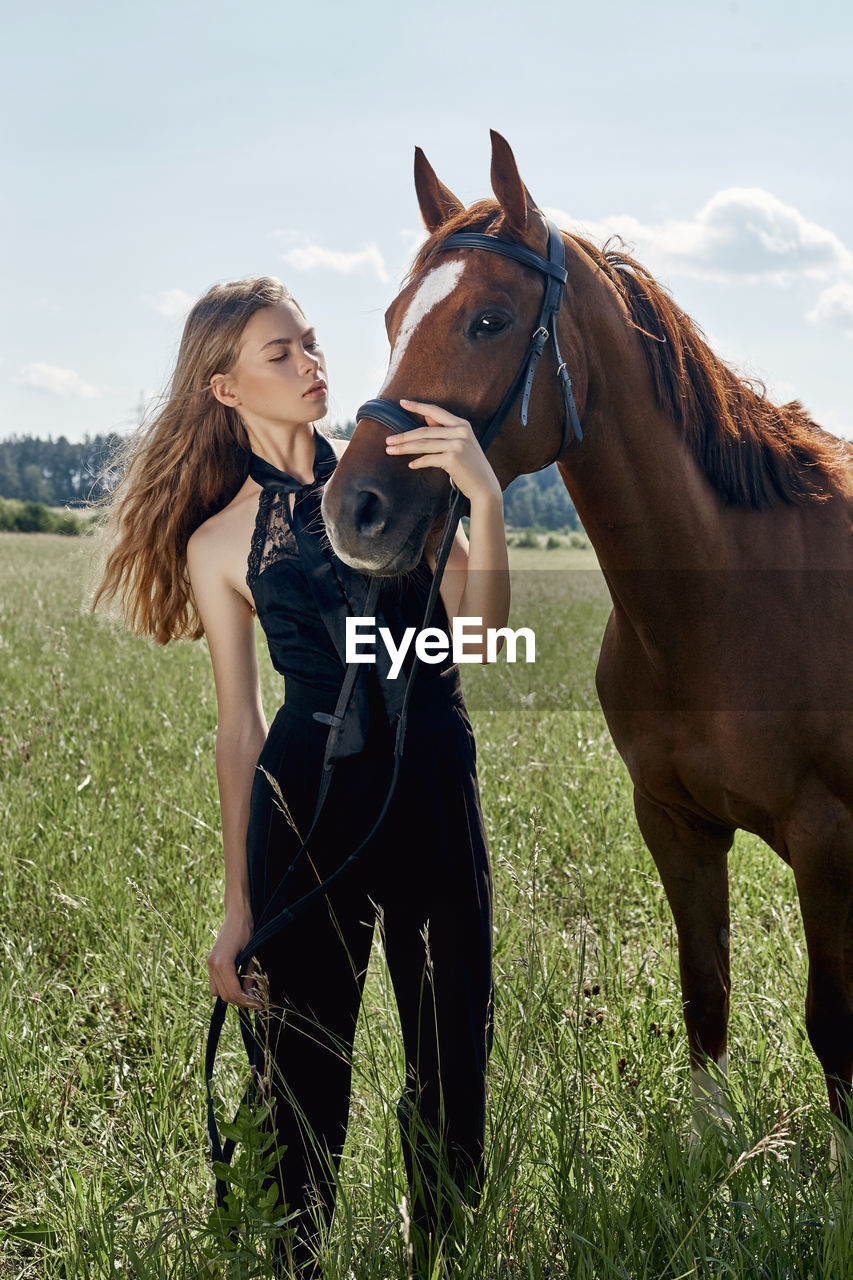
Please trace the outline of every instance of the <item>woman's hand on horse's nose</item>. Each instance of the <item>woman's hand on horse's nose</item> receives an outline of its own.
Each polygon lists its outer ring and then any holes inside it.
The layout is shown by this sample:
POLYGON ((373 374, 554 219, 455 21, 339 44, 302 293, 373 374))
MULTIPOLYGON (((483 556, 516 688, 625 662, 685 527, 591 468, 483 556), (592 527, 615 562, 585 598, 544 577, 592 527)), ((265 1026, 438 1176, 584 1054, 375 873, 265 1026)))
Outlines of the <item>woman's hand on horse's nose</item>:
POLYGON ((390 436, 386 439, 386 450, 390 456, 416 454, 408 463, 409 468, 440 467, 445 471, 455 486, 472 502, 480 498, 500 498, 501 492, 498 481, 467 420, 457 416, 438 405, 401 399, 402 407, 425 418, 425 426, 390 436))
POLYGON ((256 1009, 262 1007, 260 1001, 252 994, 255 970, 254 961, 250 966, 249 970, 240 980, 236 968, 236 958, 248 942, 253 932, 252 916, 227 914, 208 959, 210 993, 228 1002, 256 1009))

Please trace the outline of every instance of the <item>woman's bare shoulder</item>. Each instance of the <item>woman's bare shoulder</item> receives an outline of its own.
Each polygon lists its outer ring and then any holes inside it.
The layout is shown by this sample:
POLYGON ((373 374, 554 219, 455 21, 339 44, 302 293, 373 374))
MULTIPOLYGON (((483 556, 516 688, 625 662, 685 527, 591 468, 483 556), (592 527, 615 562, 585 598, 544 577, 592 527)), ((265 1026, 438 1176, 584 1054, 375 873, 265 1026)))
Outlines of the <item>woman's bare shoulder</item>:
POLYGON ((257 515, 259 487, 254 481, 247 480, 230 502, 205 520, 196 528, 190 537, 188 545, 203 546, 224 542, 251 528, 257 515))
POLYGON ((191 578, 195 574, 214 571, 242 596, 249 598, 245 580, 246 567, 258 508, 259 485, 248 479, 231 501, 199 525, 188 540, 187 555, 191 578))

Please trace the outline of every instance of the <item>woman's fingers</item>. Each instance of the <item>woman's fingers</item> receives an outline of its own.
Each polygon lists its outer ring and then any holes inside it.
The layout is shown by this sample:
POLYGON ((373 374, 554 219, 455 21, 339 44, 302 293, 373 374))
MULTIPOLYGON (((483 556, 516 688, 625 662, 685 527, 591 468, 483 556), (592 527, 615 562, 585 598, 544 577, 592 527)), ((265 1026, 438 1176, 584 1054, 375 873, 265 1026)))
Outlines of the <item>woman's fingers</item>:
POLYGON ((220 996, 224 1001, 249 1008, 258 1009, 262 1007, 261 1002, 255 993, 253 981, 245 977, 239 979, 235 968, 229 973, 223 972, 217 976, 214 991, 212 982, 212 994, 220 996))
POLYGON ((441 468, 450 473, 456 459, 452 453, 439 452, 435 454, 431 454, 427 457, 420 456, 412 459, 408 466, 412 469, 418 469, 428 467, 436 467, 441 468))
POLYGON ((386 437, 386 446, 390 454, 436 452, 444 450, 455 453, 469 451, 473 454, 482 452, 469 422, 436 405, 420 402, 401 400, 400 403, 420 413, 427 418, 427 425, 386 437))
POLYGON ((497 500, 500 496, 500 487, 493 471, 468 421, 435 404, 401 399, 400 404, 426 418, 428 424, 386 437, 386 452, 390 456, 418 455, 407 461, 410 469, 439 468, 445 471, 454 485, 470 500, 497 500))
POLYGON ((405 432, 392 435, 386 438, 386 445, 406 451, 415 451, 436 443, 440 445, 449 441, 456 440, 479 447, 469 424, 462 424, 428 426, 421 428, 414 428, 405 432))
POLYGON ((219 957, 215 947, 208 959, 210 993, 221 998, 228 1003, 233 1003, 249 1008, 257 1009, 263 1006, 255 994, 255 981, 257 974, 257 968, 252 960, 248 972, 240 978, 233 958, 219 957))
POLYGON ((386 446, 391 453, 413 453, 436 452, 444 450, 456 452, 462 452, 467 445, 464 436, 450 435, 451 428, 445 428, 442 434, 432 432, 428 435, 418 436, 414 430, 401 435, 392 437, 386 441, 386 446))
POLYGON ((460 425, 470 428, 470 424, 466 420, 455 415, 443 407, 435 404, 402 399, 398 402, 407 410, 421 415, 428 419, 435 425, 453 426, 460 425))

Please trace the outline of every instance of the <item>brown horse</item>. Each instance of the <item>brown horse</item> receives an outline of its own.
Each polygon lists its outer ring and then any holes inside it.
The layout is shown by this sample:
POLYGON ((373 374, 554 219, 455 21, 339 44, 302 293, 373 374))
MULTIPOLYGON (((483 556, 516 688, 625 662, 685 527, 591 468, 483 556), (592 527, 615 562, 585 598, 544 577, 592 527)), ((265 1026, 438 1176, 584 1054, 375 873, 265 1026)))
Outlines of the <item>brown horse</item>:
MULTIPOLYGON (((562 433, 563 399, 547 347, 534 382, 526 428, 512 414, 487 454, 503 486, 554 457, 604 572, 613 603, 597 670, 598 691, 611 734, 633 780, 638 824, 659 870, 677 927, 684 1014, 689 1040, 696 1126, 724 1110, 730 977, 727 855, 738 827, 760 835, 794 870, 810 957, 806 1015, 809 1038, 825 1072, 832 1112, 850 1126, 853 1044, 853 448, 815 426, 797 402, 778 407, 714 356, 697 329, 644 268, 624 254, 563 233, 568 279, 557 331, 582 420, 583 440, 562 433)), ((492 186, 496 197, 464 209, 417 150, 414 182, 429 235, 386 319, 392 353, 382 396, 441 403, 482 431, 510 384, 538 315, 543 282, 535 270, 491 252, 439 246, 459 230, 484 232, 545 253, 545 221, 524 186, 507 142, 493 133, 492 186)), ((371 573, 399 572, 416 563, 448 500, 447 480, 436 470, 416 470, 385 454, 386 426, 363 420, 326 490, 323 509, 330 540, 340 557, 371 573)), ((833 1161, 840 1164, 842 1145, 833 1140, 833 1161)))

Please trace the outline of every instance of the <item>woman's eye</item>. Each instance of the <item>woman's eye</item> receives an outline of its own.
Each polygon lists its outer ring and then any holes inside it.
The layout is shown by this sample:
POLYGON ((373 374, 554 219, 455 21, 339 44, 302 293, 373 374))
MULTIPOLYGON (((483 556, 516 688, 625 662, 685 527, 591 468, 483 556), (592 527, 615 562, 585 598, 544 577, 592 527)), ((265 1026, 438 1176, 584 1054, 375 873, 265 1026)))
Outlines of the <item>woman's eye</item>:
POLYGON ((271 362, 280 362, 286 360, 288 357, 288 353, 286 352, 278 357, 274 357, 271 362))
POLYGON ((487 313, 479 318, 473 327, 474 335, 490 336, 498 333, 504 330, 507 326, 507 321, 504 317, 494 314, 487 313))

